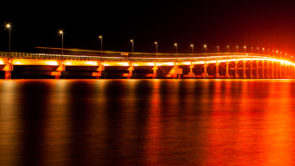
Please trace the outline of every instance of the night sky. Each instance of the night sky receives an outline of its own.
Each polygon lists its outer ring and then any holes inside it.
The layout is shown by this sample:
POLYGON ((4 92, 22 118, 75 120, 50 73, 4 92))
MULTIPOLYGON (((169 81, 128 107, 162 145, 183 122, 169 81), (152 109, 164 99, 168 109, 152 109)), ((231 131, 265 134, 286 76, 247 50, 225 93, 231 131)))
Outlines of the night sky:
POLYGON ((39 1, 34 3, 34 5, 29 5, 29 1, 23 2, 7 2, 1 5, 0 16, 0 22, 2 25, 0 32, 0 50, 7 50, 8 40, 8 33, 4 29, 4 24, 10 21, 13 25, 12 37, 13 35, 12 48, 13 51, 36 51, 35 47, 39 46, 60 47, 60 39, 57 35, 58 29, 64 29, 65 33, 65 48, 71 48, 94 49, 99 49, 98 38, 99 33, 104 35, 104 50, 112 50, 131 51, 129 40, 132 37, 135 41, 135 51, 145 51, 149 52, 154 51, 153 41, 159 41, 159 52, 174 52, 173 45, 174 41, 179 43, 179 52, 189 52, 189 44, 193 42, 196 46, 196 50, 200 50, 201 45, 205 43, 209 45, 209 50, 213 51, 217 45, 221 45, 224 49, 226 45, 242 45, 266 47, 266 48, 288 50, 288 52, 295 52, 295 6, 293 1, 284 1, 258 0, 254 1, 248 0, 210 0, 180 1, 176 2, 168 1, 117 1, 81 1, 77 2, 39 1))

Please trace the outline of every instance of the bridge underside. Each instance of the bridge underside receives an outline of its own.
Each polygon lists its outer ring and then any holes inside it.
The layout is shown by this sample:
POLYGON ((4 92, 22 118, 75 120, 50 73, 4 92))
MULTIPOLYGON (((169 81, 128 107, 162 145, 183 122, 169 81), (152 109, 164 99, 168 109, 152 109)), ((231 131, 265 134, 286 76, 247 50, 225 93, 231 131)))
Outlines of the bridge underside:
POLYGON ((16 78, 20 79, 25 78, 196 78, 206 78, 249 79, 266 79, 295 78, 295 70, 294 65, 292 62, 268 58, 256 58, 225 59, 207 60, 200 60, 190 61, 186 60, 180 61, 113 61, 74 60, 65 60, 43 59, 14 59, 4 58, 0 59, 0 69, 4 72, 0 72, 0 78, 16 78))

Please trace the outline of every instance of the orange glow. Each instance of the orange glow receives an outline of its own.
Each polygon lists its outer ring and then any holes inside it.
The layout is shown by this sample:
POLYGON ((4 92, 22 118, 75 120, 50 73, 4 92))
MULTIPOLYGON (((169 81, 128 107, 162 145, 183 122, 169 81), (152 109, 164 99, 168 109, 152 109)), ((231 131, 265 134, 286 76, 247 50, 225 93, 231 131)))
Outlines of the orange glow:
POLYGON ((98 62, 94 61, 79 61, 68 60, 64 61, 64 64, 67 66, 98 66, 98 62))
POLYGON ((29 59, 14 59, 12 62, 13 65, 42 65, 57 66, 58 64, 59 63, 55 60, 45 60, 29 59))
MULTIPOLYGON (((165 66, 184 65, 209 64, 221 63, 239 61, 264 61, 277 62, 283 64, 281 65, 286 65, 295 66, 295 63, 286 59, 271 58, 271 57, 265 55, 237 54, 239 55, 231 54, 223 54, 218 57, 216 53, 209 56, 204 56, 205 54, 199 54, 203 56, 193 57, 182 57, 184 56, 176 57, 158 57, 160 58, 152 57, 154 58, 149 57, 145 58, 146 57, 140 57, 138 62, 136 58, 129 61, 127 61, 121 57, 123 61, 120 61, 120 57, 112 58, 108 61, 101 62, 105 66, 130 66, 130 62, 135 66, 165 66)), ((31 59, 12 59, 11 61, 12 65, 41 65, 58 66, 60 62, 66 66, 99 66, 100 62, 99 61, 89 60, 91 61, 83 60, 66 60, 59 62, 58 60, 31 59)), ((8 59, 0 58, 0 65, 3 65, 10 62, 8 59)))

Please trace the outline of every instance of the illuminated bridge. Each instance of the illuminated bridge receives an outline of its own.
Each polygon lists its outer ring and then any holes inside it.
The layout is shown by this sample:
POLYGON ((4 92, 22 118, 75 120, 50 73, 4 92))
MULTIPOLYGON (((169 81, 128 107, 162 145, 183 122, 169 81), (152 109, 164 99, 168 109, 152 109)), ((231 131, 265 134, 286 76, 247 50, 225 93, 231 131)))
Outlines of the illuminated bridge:
POLYGON ((106 51, 83 54, 83 52, 69 52, 64 54, 5 52, 0 52, 0 64, 2 72, 2 78, 55 78, 213 78, 246 79, 250 78, 263 79, 282 79, 295 77, 295 64, 293 60, 293 56, 285 56, 277 54, 272 55, 257 53, 239 53, 235 52, 231 53, 188 53, 184 54, 170 53, 162 53, 118 52, 106 51))

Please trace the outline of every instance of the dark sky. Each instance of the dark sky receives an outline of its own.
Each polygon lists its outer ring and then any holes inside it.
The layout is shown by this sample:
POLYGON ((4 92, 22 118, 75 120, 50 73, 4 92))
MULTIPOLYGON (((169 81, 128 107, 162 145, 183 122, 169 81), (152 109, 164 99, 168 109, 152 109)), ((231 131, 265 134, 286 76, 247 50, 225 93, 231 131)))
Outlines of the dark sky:
MULTIPOLYGON (((178 42, 180 52, 188 52, 189 43, 193 43, 199 47, 204 43, 209 44, 209 49, 213 50, 218 44, 224 47, 228 44, 233 45, 240 45, 257 46, 269 48, 279 48, 291 52, 295 52, 295 6, 293 1, 251 0, 206 0, 184 1, 173 2, 171 1, 118 1, 87 1, 87 0, 75 2, 49 1, 37 1, 31 6, 28 1, 24 2, 8 2, 5 4, 1 4, 0 17, 0 23, 13 22, 13 51, 34 51, 34 47, 39 46, 60 47, 60 39, 57 35, 58 28, 65 29, 65 47, 71 48, 98 49, 98 34, 104 34, 104 48, 107 50, 117 50, 130 51, 129 38, 135 38, 135 51, 153 51, 153 41, 159 41, 160 52, 166 52, 173 51, 172 42, 178 42)), ((8 36, 2 25, 0 32, 0 50, 7 50, 8 36)))

